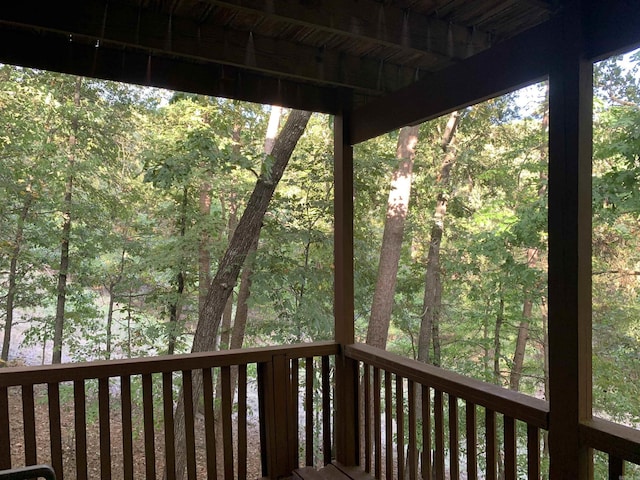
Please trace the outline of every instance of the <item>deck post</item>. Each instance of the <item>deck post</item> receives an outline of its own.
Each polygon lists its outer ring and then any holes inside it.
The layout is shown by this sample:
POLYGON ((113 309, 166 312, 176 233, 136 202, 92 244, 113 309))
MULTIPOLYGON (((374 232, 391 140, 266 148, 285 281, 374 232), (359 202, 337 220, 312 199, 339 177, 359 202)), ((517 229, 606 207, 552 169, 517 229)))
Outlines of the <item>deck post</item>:
POLYGON ((335 419, 336 459, 344 465, 353 466, 359 464, 358 423, 357 409, 358 401, 357 397, 358 367, 357 362, 344 358, 344 346, 354 343, 354 307, 353 226, 353 148, 350 142, 349 123, 345 114, 335 115, 334 127, 334 288, 335 341, 340 344, 340 354, 336 356, 335 379, 335 394, 334 399, 335 419))
POLYGON ((549 391, 550 412, 549 423, 550 479, 593 479, 591 452, 580 440, 579 423, 591 417, 592 378, 591 371, 591 238, 592 234, 591 213, 592 97, 592 63, 584 53, 584 27, 580 0, 566 0, 559 38, 555 40, 559 52, 553 57, 550 74, 549 186, 549 280, 549 391))

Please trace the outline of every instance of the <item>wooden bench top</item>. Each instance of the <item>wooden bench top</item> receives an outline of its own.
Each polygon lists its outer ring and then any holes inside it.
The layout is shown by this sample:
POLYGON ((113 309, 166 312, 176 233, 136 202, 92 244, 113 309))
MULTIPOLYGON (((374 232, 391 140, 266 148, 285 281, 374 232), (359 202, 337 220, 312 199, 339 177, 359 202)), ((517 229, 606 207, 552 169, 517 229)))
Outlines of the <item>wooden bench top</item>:
POLYGON ((306 467, 295 470, 292 478, 295 480, 373 480, 372 476, 366 473, 358 467, 348 467, 335 463, 326 465, 326 466, 319 470, 312 467, 306 467))

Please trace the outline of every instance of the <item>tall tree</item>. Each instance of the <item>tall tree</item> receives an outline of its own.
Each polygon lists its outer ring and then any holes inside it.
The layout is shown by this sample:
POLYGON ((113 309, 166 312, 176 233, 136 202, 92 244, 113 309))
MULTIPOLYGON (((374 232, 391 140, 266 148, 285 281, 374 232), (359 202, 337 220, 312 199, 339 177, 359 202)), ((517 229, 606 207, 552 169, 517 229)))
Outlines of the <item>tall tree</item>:
POLYGON ((411 195, 412 175, 415 152, 418 136, 419 126, 402 127, 399 132, 396 153, 398 165, 392 176, 387 206, 376 284, 367 333, 366 343, 382 349, 386 348, 389 327, 393 308, 398 269, 406 219, 411 195))

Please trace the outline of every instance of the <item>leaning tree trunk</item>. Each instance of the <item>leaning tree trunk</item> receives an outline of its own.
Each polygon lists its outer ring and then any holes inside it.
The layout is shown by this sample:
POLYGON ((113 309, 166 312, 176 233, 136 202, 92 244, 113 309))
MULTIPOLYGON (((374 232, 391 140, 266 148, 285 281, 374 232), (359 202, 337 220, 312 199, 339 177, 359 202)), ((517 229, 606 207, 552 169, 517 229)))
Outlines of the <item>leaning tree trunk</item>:
POLYGON ((381 248, 377 279, 367 333, 366 343, 385 350, 393 306, 397 275, 406 220, 411 192, 412 174, 419 126, 402 127, 398 136, 396 157, 398 161, 398 165, 392 176, 381 248))
POLYGON ((82 81, 82 77, 78 77, 75 84, 74 101, 75 110, 71 125, 71 133, 68 141, 69 145, 69 153, 67 165, 68 170, 63 205, 63 220, 61 240, 60 261, 57 288, 57 299, 53 345, 52 363, 57 364, 61 363, 67 285, 67 277, 69 265, 69 252, 72 217, 71 213, 75 163, 76 157, 77 136, 79 128, 79 120, 80 96, 82 81))
MULTIPOLYGON (((230 243, 220 262, 215 276, 211 283, 203 310, 202 320, 198 322, 193 343, 192 352, 210 351, 214 348, 220 322, 227 300, 233 290, 244 262, 252 246, 259 234, 263 219, 272 197, 298 141, 305 129, 311 114, 310 112, 293 110, 290 114, 274 145, 272 156, 274 160, 270 170, 259 177, 230 243)), ((184 397, 180 396, 175 415, 176 472, 177 478, 183 479, 185 463, 184 397)), ((202 374, 195 370, 193 378, 193 401, 195 406, 202 390, 202 374)))
POLYGON ((440 365, 439 321, 441 304, 442 288, 440 274, 440 247, 444 229, 444 220, 446 213, 448 198, 447 190, 450 182, 450 172, 456 160, 456 153, 453 142, 459 121, 459 112, 453 112, 449 118, 441 141, 441 145, 444 155, 437 181, 441 191, 438 195, 435 210, 427 259, 427 265, 425 277, 425 287, 420 331, 418 342, 418 361, 440 365), (432 360, 430 353, 431 343, 434 347, 434 356, 432 360))

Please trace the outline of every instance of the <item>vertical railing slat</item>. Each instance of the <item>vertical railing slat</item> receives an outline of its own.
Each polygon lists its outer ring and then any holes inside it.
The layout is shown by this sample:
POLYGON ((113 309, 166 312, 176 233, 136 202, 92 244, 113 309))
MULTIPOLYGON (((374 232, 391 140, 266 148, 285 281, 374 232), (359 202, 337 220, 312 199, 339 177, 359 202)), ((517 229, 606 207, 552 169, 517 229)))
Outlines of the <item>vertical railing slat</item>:
POLYGON ((183 370, 182 375, 184 402, 185 444, 186 460, 187 476, 188 480, 196 480, 196 475, 195 439, 194 426, 194 420, 195 414, 194 410, 193 387, 193 376, 191 370, 183 370))
POLYGON ((620 480, 624 478, 624 461, 620 458, 614 455, 610 454, 608 456, 608 480, 620 480))
POLYGON ((324 464, 326 465, 330 464, 332 460, 331 443, 331 421, 332 415, 331 411, 330 378, 330 365, 328 356, 322 356, 322 397, 323 447, 324 464))
MULTIPOLYGON (((7 446, 11 446, 9 415, 8 392, 8 387, 0 387, 0 444, 7 446)), ((2 448, 0 451, 0 469, 11 469, 11 448, 2 448)))
POLYGON ((224 456, 224 467, 225 477, 227 480, 232 479, 234 475, 234 471, 232 421, 232 404, 230 380, 230 367, 226 366, 221 368, 222 403, 221 413, 222 417, 224 456))
POLYGON ((240 365, 238 368, 238 450, 238 480, 246 480, 247 476, 247 365, 240 365))
POLYGON ((363 375, 362 379, 363 383, 363 392, 364 412, 363 416, 364 438, 363 442, 364 452, 364 472, 371 473, 372 457, 371 425, 371 404, 372 400, 371 395, 371 370, 369 364, 364 364, 363 369, 363 375))
POLYGON ((527 443, 528 461, 527 468, 528 474, 527 478, 530 480, 540 480, 540 439, 539 428, 528 424, 527 429, 527 443))
POLYGON ((168 478, 172 478, 176 470, 175 443, 175 434, 173 410, 173 372, 163 372, 162 377, 163 407, 164 429, 165 463, 168 478))
POLYGON ((474 480, 478 478, 477 465, 477 426, 476 405, 468 400, 466 403, 466 434, 467 456, 466 462, 467 464, 467 478, 470 480, 474 480))
POLYGON ((497 480, 497 473, 496 469, 497 465, 497 450, 496 419, 496 415, 494 411, 486 408, 485 413, 486 457, 486 480, 497 480))
POLYGON ((382 438, 381 415, 381 373, 379 368, 374 367, 373 374, 373 380, 374 384, 373 391, 373 408, 374 424, 375 446, 375 466, 374 470, 375 478, 381 478, 382 448, 382 438))
POLYGON ((515 480, 517 471, 516 440, 516 424, 513 418, 505 415, 503 420, 504 424, 503 426, 504 430, 504 468, 505 480, 515 480))
POLYGON ((133 442, 131 393, 131 381, 130 376, 120 376, 121 404, 122 439, 123 449, 123 476, 125 480, 133 480, 133 442))
POLYGON ((101 479, 108 480, 111 478, 111 447, 110 424, 110 407, 109 378, 99 378, 98 383, 99 433, 100 445, 100 461, 101 479))
POLYGON ((153 399, 152 378, 150 374, 142 374, 143 410, 144 435, 145 451, 145 471, 147 480, 156 480, 155 450, 154 414, 153 409, 153 399))
POLYGON ((407 453, 409 470, 409 480, 417 480, 417 435, 416 428, 417 430, 416 411, 416 395, 415 382, 409 379, 408 384, 408 420, 409 436, 407 453))
POLYGON ((403 387, 404 379, 400 376, 396 374, 396 416, 397 438, 397 470, 399 479, 404 479, 405 464, 404 445, 404 396, 403 387))
POLYGON ((448 395, 449 419, 449 438, 450 476, 451 480, 459 480, 459 428, 458 405, 457 397, 453 395, 448 395))
POLYGON ((444 467, 445 463, 444 446, 444 424, 443 401, 443 392, 439 390, 435 390, 434 395, 434 412, 435 434, 435 462, 434 460, 435 477, 439 479, 444 477, 444 467))
POLYGON ((49 424, 51 461, 57 480, 63 480, 62 436, 61 421, 60 402, 59 383, 48 383, 48 390, 49 424))
POLYGON ((291 359, 290 376, 290 401, 288 402, 290 410, 289 415, 289 436, 290 440, 293 444, 293 448, 290 449, 290 456, 291 454, 290 464, 297 468, 299 465, 299 441, 298 439, 299 423, 298 413, 299 409, 298 393, 299 383, 299 363, 297 358, 291 359))
POLYGON ((314 466, 314 443, 313 420, 313 390, 314 385, 313 358, 309 357, 305 359, 305 466, 314 466))
POLYGON ((214 404, 214 399, 212 371, 209 367, 202 370, 203 380, 203 399, 204 409, 205 435, 207 466, 207 478, 217 478, 217 473, 216 446, 215 431, 214 404))
POLYGON ((23 428, 24 436, 24 443, 25 465, 37 465, 37 459, 36 435, 35 422, 34 389, 33 384, 26 384, 21 386, 22 400, 23 428))
POLYGON ((422 443, 423 447, 421 459, 421 471, 423 479, 430 479, 432 475, 431 450, 431 401, 430 390, 428 386, 422 385, 421 392, 421 405, 422 427, 422 443))
POLYGON ((76 478, 79 480, 87 480, 87 453, 86 448, 87 444, 86 435, 86 411, 85 388, 83 380, 76 380, 74 383, 74 410, 76 461, 76 478))
POLYGON ((393 479, 393 442, 392 407, 392 380, 390 371, 385 371, 384 381, 385 397, 385 461, 385 473, 386 479, 391 480, 393 479))

